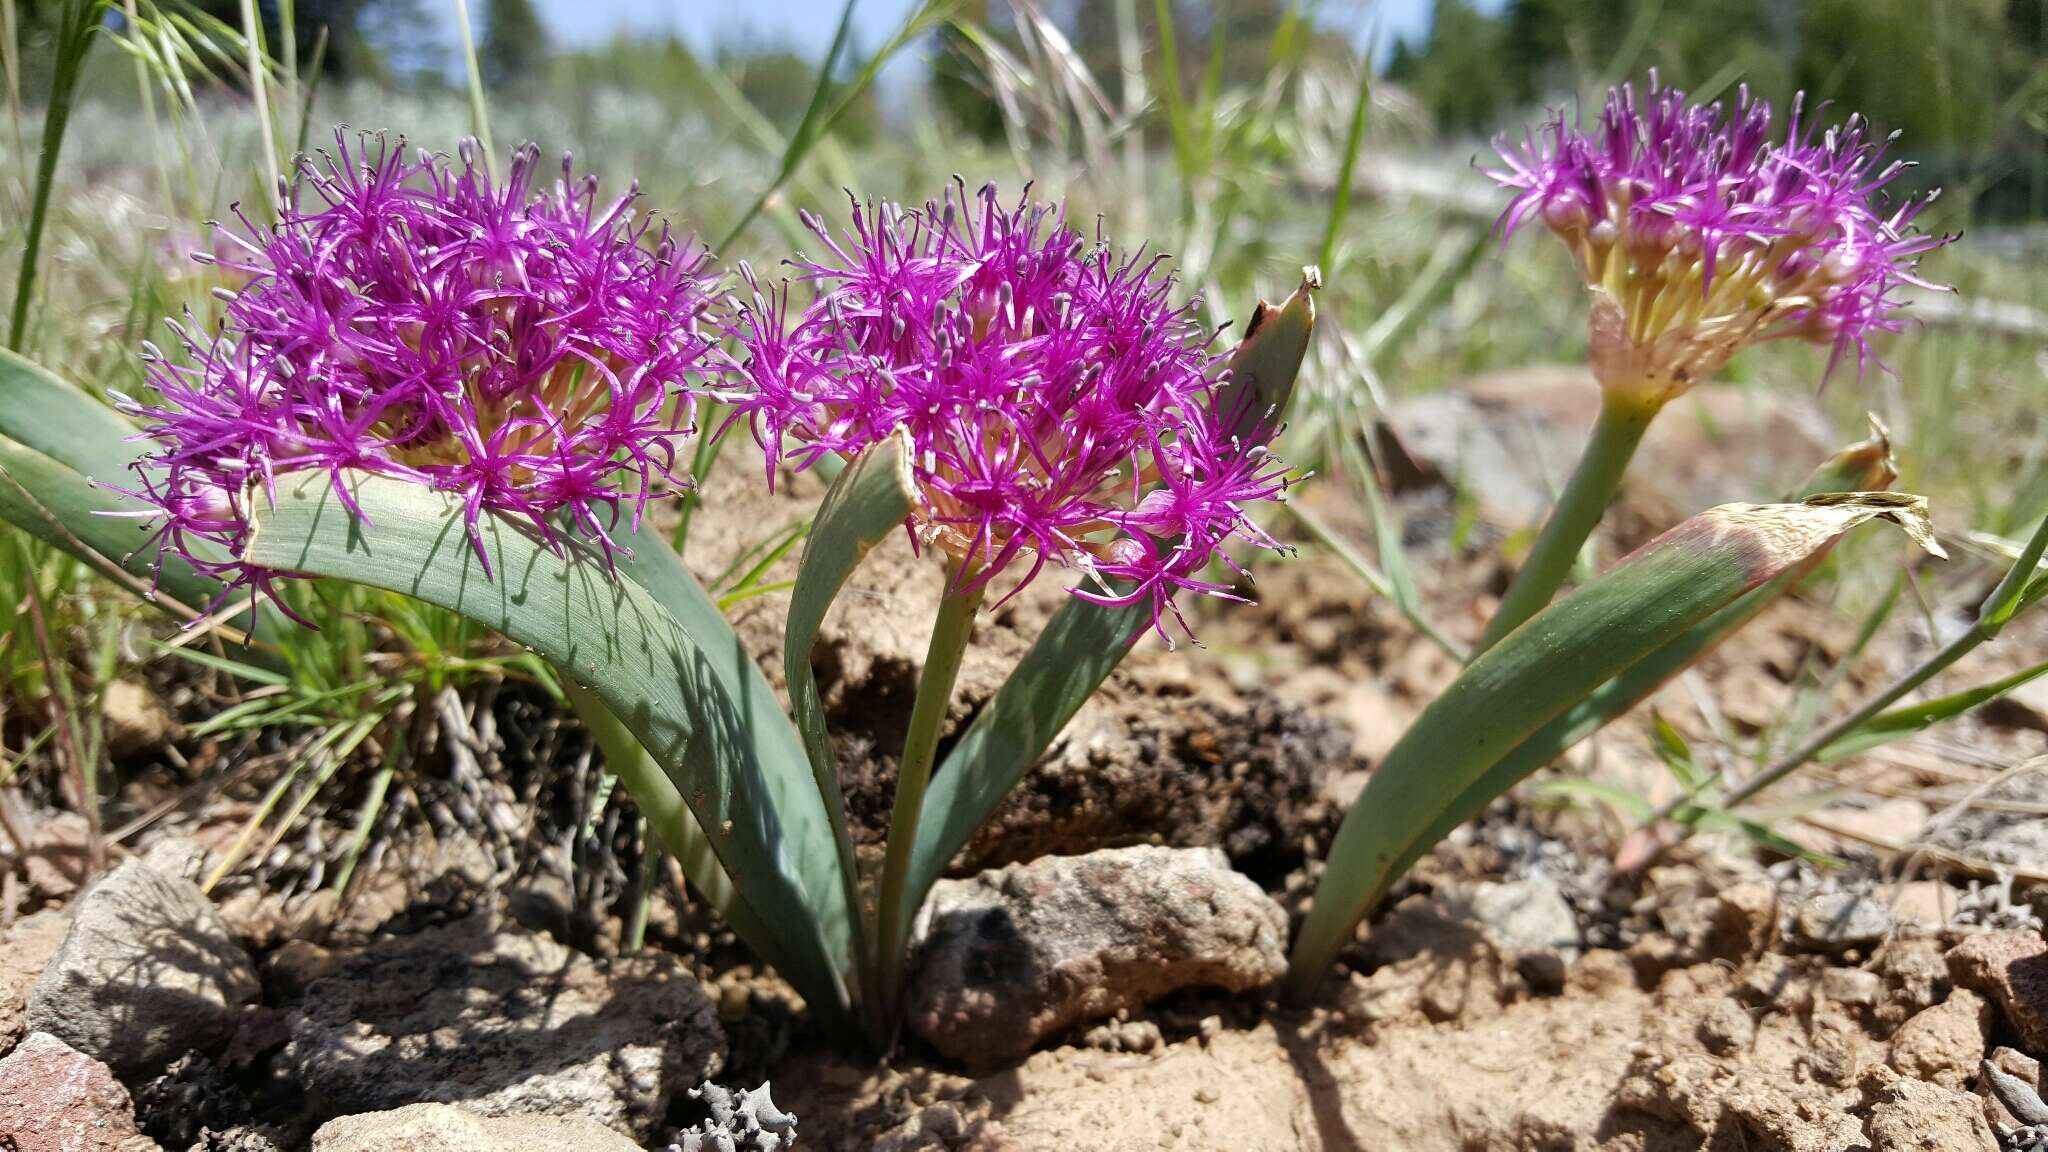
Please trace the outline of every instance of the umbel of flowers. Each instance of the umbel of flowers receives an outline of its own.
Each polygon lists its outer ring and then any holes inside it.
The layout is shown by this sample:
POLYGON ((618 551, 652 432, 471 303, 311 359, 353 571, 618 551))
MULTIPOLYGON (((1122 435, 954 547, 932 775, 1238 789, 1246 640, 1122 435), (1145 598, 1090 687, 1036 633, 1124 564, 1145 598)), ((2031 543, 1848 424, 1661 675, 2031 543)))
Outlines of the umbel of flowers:
MULTIPOLYGON (((1257 313, 1268 334, 1248 337, 1236 358, 1216 350, 1158 255, 1118 252, 1069 228, 1061 208, 956 185, 920 208, 853 202, 850 233, 836 234, 808 215, 826 254, 791 262, 813 299, 792 317, 788 283, 767 289, 743 266, 749 296, 735 303, 737 352, 723 394, 766 452, 771 483, 778 464, 804 468, 832 456, 863 470, 899 456, 905 469, 907 521, 915 544, 941 552, 949 567, 901 756, 876 909, 867 990, 872 1027, 885 1034, 894 1022, 912 917, 938 867, 962 845, 943 839, 977 824, 1003 788, 945 792, 964 779, 1014 779, 1029 762, 998 750, 992 763, 947 768, 936 838, 920 836, 935 757, 956 675, 986 589, 1003 579, 1013 595, 1050 565, 1067 570, 1073 594, 1099 611, 1129 610, 1163 636, 1181 591, 1230 598, 1233 586, 1208 574, 1231 540, 1276 550, 1281 546, 1248 517, 1250 506, 1282 496, 1289 476, 1264 448, 1305 349, 1313 313, 1306 284, 1284 310, 1257 313), (1257 365, 1259 346, 1284 349, 1273 368, 1257 365), (982 805, 972 820, 944 819, 963 805, 982 805)), ((1053 651, 1047 664, 1016 673, 1024 683, 1090 675, 1078 702, 1143 628, 1131 628, 1103 641, 1116 651, 1053 651)), ((806 708, 809 651, 785 652, 798 709, 806 708)), ((828 743, 811 741, 820 789, 836 795, 837 770, 828 743)), ((1060 727, 1057 722, 1003 735, 1003 743, 1043 742, 1060 727)), ((1029 704, 991 705, 987 716, 1027 715, 1029 704)), ((853 883, 853 850, 842 842, 843 874, 853 883)))
POLYGON ((234 284, 218 331, 175 321, 176 355, 149 350, 148 378, 159 400, 120 399, 119 407, 142 422, 155 450, 138 464, 142 498, 162 521, 160 541, 229 585, 273 592, 277 574, 244 561, 252 500, 274 500, 280 475, 328 472, 338 500, 358 514, 343 473, 354 471, 391 476, 460 495, 472 540, 485 511, 514 514, 551 542, 564 519, 602 542, 622 508, 636 521, 658 478, 670 475, 675 441, 689 430, 685 374, 704 366, 720 332, 706 317, 716 298, 706 252, 633 212, 637 193, 601 200, 594 177, 576 177, 565 156, 558 178, 548 178, 532 145, 515 152, 502 180, 494 180, 471 142, 456 159, 338 133, 332 157, 301 162, 276 226, 224 229, 218 264, 234 284))
POLYGON ((850 233, 835 236, 816 216, 805 215, 827 255, 792 262, 814 299, 791 318, 787 284, 766 289, 743 267, 749 289, 735 326, 740 350, 726 395, 775 465, 809 466, 825 456, 855 457, 895 435, 908 438, 918 498, 913 538, 951 557, 957 591, 977 590, 1007 570, 1019 589, 1049 564, 1068 570, 1075 595, 1107 605, 1148 601, 1157 626, 1181 590, 1228 597, 1231 587, 1204 574, 1232 538, 1268 549, 1280 546, 1244 514, 1248 505, 1283 494, 1287 472, 1246 429, 1257 423, 1221 389, 1227 360, 1194 317, 1195 303, 1177 301, 1165 258, 1141 250, 1122 255, 1070 228, 1061 209, 1022 198, 1007 205, 991 185, 970 196, 963 184, 919 208, 854 202, 850 233))
POLYGON ((1560 112, 1540 130, 1496 145, 1503 167, 1488 174, 1515 193, 1498 224, 1504 236, 1537 221, 1566 243, 1591 294, 1588 360, 1603 391, 1603 412, 1585 454, 1480 644, 1483 651, 1548 603, 1611 496, 1649 423, 1665 404, 1721 369, 1741 349, 1767 340, 1796 339, 1830 347, 1829 372, 1852 354, 1860 370, 1873 359, 1870 337, 1902 327, 1902 289, 1934 287, 1915 272, 1920 256, 1950 238, 1917 232, 1912 223, 1933 197, 1889 203, 1885 191, 1907 167, 1860 116, 1820 129, 1797 96, 1781 134, 1769 104, 1742 90, 1734 106, 1688 103, 1684 91, 1660 86, 1653 72, 1644 97, 1630 84, 1611 90, 1595 125, 1575 125, 1560 112))
POLYGON ((1782 136, 1775 134, 1771 106, 1742 90, 1732 111, 1720 104, 1688 105, 1684 91, 1660 87, 1653 72, 1645 99, 1628 84, 1611 91, 1595 127, 1581 131, 1559 114, 1539 132, 1498 148, 1504 167, 1488 174, 1516 193, 1499 222, 1504 235, 1537 220, 1568 244, 1587 287, 1593 290, 1591 365, 1603 385, 1670 398, 1719 370, 1737 351, 1755 342, 1790 338, 1832 346, 1832 362, 1850 354, 1867 362, 1870 334, 1901 328, 1899 290, 1904 286, 1935 287, 1915 274, 1918 257, 1947 239, 1914 231, 1911 224, 1933 197, 1886 204, 1882 193, 1909 165, 1885 158, 1890 139, 1878 140, 1860 115, 1819 131, 1796 96, 1782 136))

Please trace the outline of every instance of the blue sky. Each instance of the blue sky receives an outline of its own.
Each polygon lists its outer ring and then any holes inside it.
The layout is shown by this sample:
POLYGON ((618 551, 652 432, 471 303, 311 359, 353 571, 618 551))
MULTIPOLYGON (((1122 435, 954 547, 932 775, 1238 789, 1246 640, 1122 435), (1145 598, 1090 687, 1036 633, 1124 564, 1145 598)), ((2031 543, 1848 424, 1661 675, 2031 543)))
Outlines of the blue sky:
MULTIPOLYGON (((622 31, 678 33, 694 47, 707 48, 718 42, 747 36, 790 45, 809 54, 822 54, 828 45, 841 9, 841 0, 714 0, 536 0, 541 14, 558 43, 579 44, 602 42, 622 31)), ((1428 33, 1432 0, 1324 0, 1320 7, 1323 23, 1349 30, 1362 46, 1376 18, 1380 28, 1380 54, 1383 61, 1396 39, 1417 40, 1428 33)), ((916 5, 918 0, 859 0, 855 12, 857 43, 868 48, 882 43, 916 5)))

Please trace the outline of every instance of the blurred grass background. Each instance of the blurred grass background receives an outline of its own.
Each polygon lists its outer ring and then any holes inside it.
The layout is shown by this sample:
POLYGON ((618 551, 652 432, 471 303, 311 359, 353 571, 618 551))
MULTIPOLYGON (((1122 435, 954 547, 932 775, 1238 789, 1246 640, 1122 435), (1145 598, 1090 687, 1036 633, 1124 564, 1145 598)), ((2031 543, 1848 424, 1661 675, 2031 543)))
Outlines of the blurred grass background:
MULTIPOLYGON (((1490 156, 1486 139, 1657 69, 1666 82, 1718 97, 1745 83, 1783 108, 1796 90, 1904 133, 1896 153, 1919 164, 1899 190, 1945 189, 1924 226, 1965 235, 1925 267, 1959 293, 1915 300, 1924 322, 1881 347, 1897 374, 1836 378, 1823 396, 1841 431, 1858 434, 1866 407, 1892 424, 1908 489, 1931 495, 1944 528, 2016 536, 2048 510, 2048 390, 2041 351, 2048 338, 2048 4, 2040 0, 1390 0, 1385 5, 1297 0, 882 0, 795 3, 750 25, 691 13, 695 2, 523 0, 0 0, 6 104, 0 158, 0 300, 19 290, 53 85, 64 79, 66 21, 85 20, 94 36, 82 59, 18 349, 90 389, 143 390, 137 348, 183 309, 210 321, 218 276, 190 260, 235 205, 255 222, 268 218, 273 175, 342 124, 442 150, 486 126, 501 153, 523 139, 574 156, 616 193, 637 179, 647 208, 763 267, 808 244, 797 208, 843 217, 845 192, 923 200, 955 175, 1068 200, 1073 219, 1170 252, 1219 325, 1290 289, 1303 263, 1323 265, 1325 333, 1294 415, 1293 457, 1307 466, 1342 459, 1382 404, 1484 371, 1583 360, 1584 300, 1564 252, 1538 238, 1500 247, 1488 233, 1502 199, 1473 167, 1490 156)), ((285 666, 249 692, 248 667, 205 666, 198 707, 230 715, 207 730, 288 765, 257 808, 273 846, 331 778, 359 830, 375 825, 424 700, 510 679, 546 686, 544 676, 469 627, 390 596, 328 592, 329 628, 280 638, 285 666)), ((58 554, 0 525, 0 733, 0 790, 90 808, 112 764, 98 729, 109 684, 161 664, 162 620, 58 554), (33 610, 49 624, 40 643, 25 626, 33 610)), ((1775 345, 1744 354, 1727 377, 1762 388, 1815 391, 1825 350, 1775 345)), ((328 875, 346 884, 364 836, 328 875)))

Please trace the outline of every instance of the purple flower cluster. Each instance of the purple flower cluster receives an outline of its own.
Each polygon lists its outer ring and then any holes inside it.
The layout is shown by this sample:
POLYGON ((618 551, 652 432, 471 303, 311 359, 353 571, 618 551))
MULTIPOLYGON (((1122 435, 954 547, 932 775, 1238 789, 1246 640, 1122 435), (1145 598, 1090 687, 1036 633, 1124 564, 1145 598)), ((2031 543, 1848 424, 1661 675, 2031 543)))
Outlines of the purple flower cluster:
POLYGON ((523 516, 552 544, 563 519, 610 546, 606 528, 629 505, 635 525, 657 477, 671 477, 675 441, 689 430, 685 374, 705 367, 722 330, 706 316, 718 295, 706 252, 631 212, 637 193, 600 201, 594 177, 575 177, 566 159, 558 183, 539 178, 534 146, 517 151, 502 182, 494 181, 470 142, 455 165, 445 157, 337 134, 338 153, 322 165, 302 161, 278 227, 220 231, 218 264, 231 284, 219 332, 173 323, 183 353, 174 360, 151 348, 148 375, 159 401, 119 400, 123 410, 142 420, 156 448, 138 464, 143 499, 164 522, 157 540, 231 585, 275 593, 274 574, 241 563, 251 500, 273 499, 280 474, 327 472, 339 500, 359 515, 343 478, 348 469, 399 477, 460 496, 481 559, 477 520, 486 510, 523 516))
POLYGON ((828 259, 792 262, 816 299, 791 319, 787 284, 766 291, 743 266, 751 292, 735 327, 741 352, 726 380, 727 399, 769 456, 770 479, 779 463, 802 470, 830 452, 851 458, 899 433, 908 439, 920 505, 909 525, 918 544, 938 547, 957 562, 959 588, 973 588, 1015 564, 1019 589, 1050 563, 1078 571, 1074 595, 1103 604, 1151 603, 1156 628, 1181 590, 1228 597, 1231 588, 1201 575, 1232 537, 1269 549, 1280 546, 1245 515, 1248 504, 1282 496, 1286 470, 1259 445, 1232 435, 1237 414, 1218 411, 1224 363, 1188 304, 1176 304, 1164 256, 1117 256, 1100 238, 1092 245, 1067 226, 1062 209, 1022 200, 1006 208, 992 186, 971 197, 963 184, 921 209, 854 203, 851 234, 837 237, 813 216, 805 220, 827 248, 828 259))
POLYGON ((1720 104, 1688 105, 1683 91, 1660 87, 1653 72, 1645 101, 1627 84, 1611 91, 1596 127, 1584 132, 1558 114, 1540 134, 1527 134, 1519 144, 1496 143, 1505 167, 1487 174, 1517 193, 1500 220, 1503 234, 1538 219, 1570 245, 1586 283, 1599 293, 1594 320, 1594 367, 1604 383, 1674 395, 1717 370, 1741 347, 1763 340, 1791 338, 1833 345, 1829 371, 1852 349, 1861 369, 1870 356, 1869 335, 1900 328, 1901 286, 1935 287, 1915 275, 1918 257, 1950 239, 1916 232, 1912 221, 1933 197, 1887 205, 1883 191, 1908 165, 1884 159, 1890 140, 1876 140, 1860 115, 1817 133, 1797 97, 1782 138, 1773 135, 1771 107, 1742 90, 1731 115, 1720 104))

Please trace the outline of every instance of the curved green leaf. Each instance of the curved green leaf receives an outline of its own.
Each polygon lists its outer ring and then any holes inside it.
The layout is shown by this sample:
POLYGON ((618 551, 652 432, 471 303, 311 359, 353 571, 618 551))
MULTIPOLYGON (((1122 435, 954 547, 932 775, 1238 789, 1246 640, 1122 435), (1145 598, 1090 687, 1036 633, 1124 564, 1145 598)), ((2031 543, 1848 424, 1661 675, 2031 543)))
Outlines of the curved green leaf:
MULTIPOLYGON (((219 582, 201 574, 176 554, 165 554, 159 580, 154 551, 141 552, 151 531, 133 515, 141 506, 105 486, 131 484, 130 464, 144 452, 136 428, 116 411, 41 365, 10 351, 0 350, 0 469, 0 517, 84 561, 107 578, 189 622, 211 604, 222 590, 219 582)), ((261 627, 274 631, 287 623, 273 605, 259 600, 251 611, 261 627)))
POLYGON ((845 467, 822 502, 803 550, 786 624, 784 653, 785 673, 795 719, 811 765, 817 794, 822 798, 835 832, 847 903, 853 908, 853 946, 871 1027, 878 1042, 888 1029, 879 1014, 887 1000, 876 985, 875 964, 862 923, 866 919, 845 811, 836 755, 831 744, 811 657, 825 616, 846 581, 873 546, 901 527, 911 512, 913 486, 908 441, 900 434, 867 450, 845 467))
POLYGON ((0 350, 0 436, 10 438, 99 483, 130 484, 129 465, 142 454, 142 445, 132 440, 139 430, 117 412, 82 389, 31 360, 10 351, 0 350))
POLYGON ((767 678, 716 605, 674 551, 650 526, 635 533, 615 533, 615 539, 631 551, 614 558, 619 572, 643 585, 692 636, 739 709, 761 758, 770 794, 790 839, 799 873, 829 950, 842 974, 853 971, 852 935, 854 906, 847 902, 836 845, 835 824, 815 786, 805 749, 767 678))
MULTIPOLYGON (((1757 616, 1768 605, 1804 581, 1820 563, 1828 550, 1824 548, 1742 596, 1604 683, 1511 750, 1444 808, 1384 873, 1375 879, 1366 897, 1368 906, 1376 904, 1395 881, 1456 827, 1480 814, 1493 800, 1585 738, 1642 702, 1670 679, 1757 616)), ((1871 438, 1843 448, 1821 463, 1793 495, 1794 500, 1849 491, 1873 491, 1888 487, 1897 477, 1887 428, 1873 414, 1871 438)))
POLYGON ((1692 518, 1637 551, 1610 572, 1538 613, 1480 656, 1423 712, 1374 772, 1340 828, 1291 963, 1286 990, 1296 999, 1311 993, 1387 882, 1389 874, 1475 783, 1531 736, 1612 677, 1658 651, 1745 594, 1811 557, 1850 528, 1876 518, 1897 523, 1926 548, 1940 555, 1926 521, 1924 499, 1887 493, 1856 493, 1799 504, 1725 505, 1692 518))
POLYGON ((151 532, 144 521, 121 514, 135 511, 133 503, 106 489, 95 487, 76 471, 40 452, 0 437, 0 517, 45 543, 81 559, 103 576, 186 620, 194 619, 220 594, 221 584, 198 572, 174 552, 163 555, 161 578, 152 570, 157 558, 154 550, 145 548, 151 532))
POLYGON ((1322 287, 1318 268, 1304 267, 1302 283, 1279 308, 1260 300, 1254 309, 1242 340, 1232 354, 1229 377, 1217 392, 1216 410, 1234 421, 1232 433, 1248 441, 1262 444, 1271 441, 1288 406, 1315 324, 1313 293, 1322 287))
POLYGON ((486 514, 477 526, 493 575, 489 577, 466 535, 461 500, 391 478, 355 474, 345 478, 368 522, 353 519, 323 476, 281 485, 276 506, 255 509, 246 560, 277 569, 348 580, 413 596, 471 618, 532 649, 566 672, 568 683, 588 687, 659 763, 708 836, 727 875, 762 922, 776 927, 786 945, 789 978, 810 1002, 829 1013, 845 1005, 844 988, 822 927, 830 902, 806 890, 799 853, 774 799, 748 715, 733 698, 703 645, 646 588, 576 541, 557 553, 508 518, 486 514))

